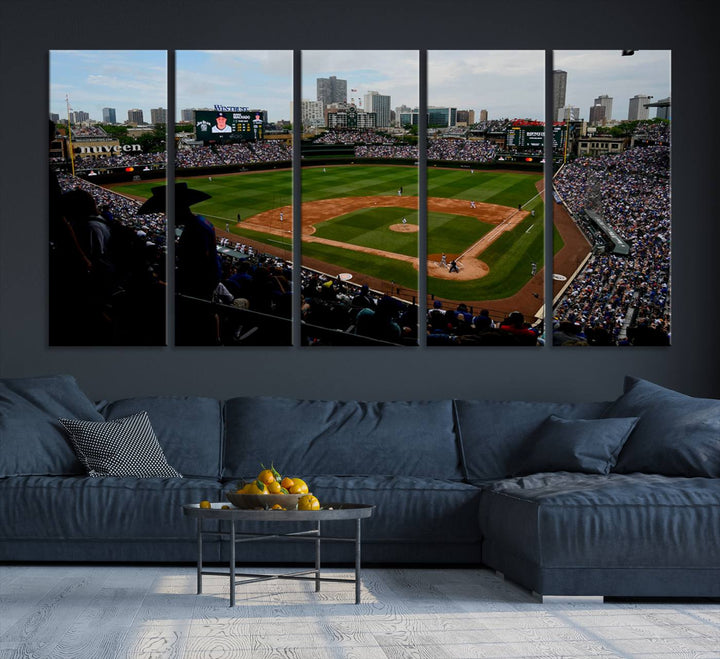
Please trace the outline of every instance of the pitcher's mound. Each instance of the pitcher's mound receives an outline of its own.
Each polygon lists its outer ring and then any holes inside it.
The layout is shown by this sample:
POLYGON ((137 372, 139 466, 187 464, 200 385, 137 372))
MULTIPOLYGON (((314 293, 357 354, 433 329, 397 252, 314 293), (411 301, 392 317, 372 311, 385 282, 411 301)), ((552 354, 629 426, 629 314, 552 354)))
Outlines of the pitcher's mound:
POLYGON ((390 230, 398 232, 408 232, 406 233, 416 232, 419 230, 418 225, 407 223, 409 224, 405 224, 399 223, 388 226, 390 230))

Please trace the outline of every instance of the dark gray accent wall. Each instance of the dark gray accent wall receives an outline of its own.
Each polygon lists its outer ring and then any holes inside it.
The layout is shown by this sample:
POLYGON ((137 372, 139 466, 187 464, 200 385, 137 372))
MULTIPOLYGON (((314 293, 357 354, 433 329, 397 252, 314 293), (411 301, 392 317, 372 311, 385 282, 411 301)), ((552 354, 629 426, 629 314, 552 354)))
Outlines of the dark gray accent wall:
POLYGON ((368 0, 358 3, 318 0, 252 2, 259 12, 247 23, 243 10, 251 4, 226 0, 98 1, 82 6, 62 0, 37 0, 31 4, 3 3, 0 9, 2 97, 0 239, 0 377, 14 377, 56 373, 74 373, 83 388, 96 399, 158 393, 197 394, 225 397, 240 395, 280 395, 327 398, 399 399, 466 397, 587 400, 613 398, 621 392, 623 375, 633 374, 694 395, 720 396, 720 350, 715 335, 720 327, 718 248, 720 236, 717 195, 717 89, 712 76, 718 57, 716 31, 698 3, 676 3, 668 0, 592 3, 518 1, 507 3, 466 0, 395 2, 368 0), (266 48, 565 49, 673 49, 673 344, 671 348, 555 349, 480 348, 476 349, 272 348, 51 348, 47 346, 47 299, 46 143, 48 50, 74 48, 243 49, 266 48))

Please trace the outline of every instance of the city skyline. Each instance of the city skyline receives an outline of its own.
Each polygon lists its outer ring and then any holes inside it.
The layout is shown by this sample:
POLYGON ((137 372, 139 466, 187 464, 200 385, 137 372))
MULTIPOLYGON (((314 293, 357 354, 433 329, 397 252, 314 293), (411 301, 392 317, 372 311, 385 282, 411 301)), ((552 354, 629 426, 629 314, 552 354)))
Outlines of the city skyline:
POLYGON ((526 118, 544 120, 545 64, 545 51, 500 50, 488 51, 460 50, 456 51, 430 50, 428 54, 428 105, 476 110, 476 121, 479 121, 479 110, 486 109, 490 120, 502 118, 526 118))
MULTIPOLYGON (((152 108, 167 108, 167 55, 164 50, 96 51, 50 51, 50 112, 59 115, 61 122, 67 118, 66 93, 72 110, 88 112, 93 121, 102 121, 102 108, 115 108, 118 122, 125 122, 129 108, 142 108, 147 122, 152 108)), ((432 50, 428 52, 428 104, 475 110, 487 109, 489 118, 544 118, 544 51, 448 51, 432 50)), ((244 106, 268 110, 269 121, 290 120, 290 103, 292 99, 292 51, 176 51, 176 122, 184 108, 212 107, 217 104, 244 106)), ((604 93, 613 98, 613 120, 626 119, 630 99, 637 94, 651 95, 653 103, 670 95, 670 50, 637 50, 633 56, 622 57, 619 50, 595 51, 553 51, 553 68, 568 71, 566 103, 579 108, 581 118, 588 119, 593 100, 604 93)), ((348 81, 348 99, 364 106, 363 96, 372 90, 391 97, 391 108, 418 105, 418 51, 302 51, 302 99, 316 100, 316 78, 334 76, 348 81)))
POLYGON ((122 123, 126 120, 128 109, 141 108, 149 119, 151 108, 167 107, 167 53, 163 50, 52 50, 49 57, 50 68, 49 89, 50 113, 58 114, 61 122, 67 120, 66 93, 69 98, 71 111, 87 111, 93 121, 102 121, 102 108, 115 108, 117 120, 122 123))
MULTIPOLYGON (((571 105, 579 108, 580 117, 587 120, 595 98, 605 94, 613 99, 612 120, 627 120, 630 99, 636 95, 652 95, 651 103, 671 96, 671 50, 636 50, 634 55, 622 56, 620 50, 586 50, 584 51, 553 51, 553 68, 567 71, 566 105, 571 105)), ((655 118, 656 108, 650 108, 650 119, 655 118)))
POLYGON ((375 91, 384 96, 390 96, 392 110, 402 105, 417 107, 419 100, 419 50, 336 50, 332 51, 318 50, 302 50, 302 67, 301 96, 303 100, 317 100, 317 79, 334 77, 347 81, 347 100, 364 109, 364 96, 370 91, 375 91))

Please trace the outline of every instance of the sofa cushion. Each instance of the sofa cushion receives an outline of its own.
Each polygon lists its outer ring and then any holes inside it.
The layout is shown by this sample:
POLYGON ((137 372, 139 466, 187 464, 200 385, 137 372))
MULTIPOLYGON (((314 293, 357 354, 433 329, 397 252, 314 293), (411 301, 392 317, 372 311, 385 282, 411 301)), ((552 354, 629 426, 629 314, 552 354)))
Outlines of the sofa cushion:
POLYGON ((225 476, 231 478, 255 477, 262 463, 269 467, 273 462, 280 472, 288 476, 341 475, 399 475, 461 480, 462 475, 454 430, 451 401, 375 402, 351 402, 308 400, 268 397, 230 399, 226 405, 227 433, 225 457, 225 476))
POLYGON ((496 548, 535 565, 559 568, 586 568, 711 567, 717 565, 717 554, 709 548, 720 547, 720 479, 680 478, 641 474, 625 475, 611 473, 607 476, 564 473, 534 475, 500 481, 482 490, 479 509, 482 536, 489 537, 496 548))
POLYGON ((202 500, 221 501, 221 486, 216 479, 144 479, 109 477, 90 478, 86 476, 64 477, 29 476, 10 479, 0 479, 0 499, 3 503, 3 522, 0 526, 0 541, 48 540, 47 560, 52 560, 53 548, 64 541, 81 540, 92 540, 108 546, 107 555, 112 556, 113 550, 109 545, 116 541, 125 542, 134 540, 194 538, 196 531, 194 520, 184 516, 182 510, 183 504, 197 503, 202 500))
MULTIPOLYGON (((323 475, 310 478, 306 481, 310 489, 323 506, 332 503, 349 503, 375 505, 376 509, 372 517, 362 523, 363 542, 413 542, 429 544, 449 544, 478 543, 481 538, 476 520, 480 496, 480 488, 457 481, 401 476, 356 476, 344 477, 323 475)), ((327 527, 332 534, 341 533, 347 536, 355 532, 352 522, 346 522, 344 527, 336 524, 327 527)), ((263 523, 243 523, 244 532, 260 531, 264 528, 263 523)), ((228 482, 225 491, 233 489, 228 482)), ((449 555, 446 562, 454 562, 449 555)))
POLYGON ((551 414, 529 438, 525 455, 516 475, 524 475, 542 472, 553 472, 560 471, 607 474, 616 463, 617 457, 637 422, 639 417, 591 419, 565 419, 551 414))
POLYGON ((122 476, 146 478, 164 478, 183 477, 169 465, 154 433, 146 411, 134 415, 109 421, 92 422, 67 419, 59 419, 69 434, 70 440, 80 461, 91 477, 110 476, 122 476))
POLYGON ((475 400, 456 400, 459 435, 466 468, 466 477, 472 482, 483 482, 506 478, 517 473, 522 463, 528 438, 551 414, 567 419, 592 419, 600 417, 609 403, 565 403, 475 400))
POLYGON ((720 478, 720 400, 696 398, 679 393, 638 378, 626 377, 625 382, 625 392, 606 411, 607 416, 640 416, 635 429, 620 453, 614 471, 621 473, 641 472, 676 476, 720 478))
POLYGON ((46 377, 0 380, 0 477, 22 475, 64 475, 83 474, 84 470, 67 440, 66 434, 59 421, 60 417, 95 421, 102 420, 93 403, 80 389, 73 377, 64 375, 46 377))
POLYGON ((107 404, 102 410, 106 419, 111 420, 146 411, 159 442, 169 463, 186 477, 200 477, 217 478, 221 477, 222 407, 220 401, 211 398, 188 396, 155 396, 124 399, 107 404))

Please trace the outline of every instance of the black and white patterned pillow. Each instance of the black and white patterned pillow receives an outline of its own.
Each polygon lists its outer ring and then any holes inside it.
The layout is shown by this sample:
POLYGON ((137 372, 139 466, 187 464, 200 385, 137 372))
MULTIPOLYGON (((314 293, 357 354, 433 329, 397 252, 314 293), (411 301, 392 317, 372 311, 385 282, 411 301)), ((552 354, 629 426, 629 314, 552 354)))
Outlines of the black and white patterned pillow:
POLYGON ((169 465, 151 425, 147 412, 143 411, 131 416, 100 422, 69 419, 58 419, 69 433, 70 440, 78 458, 85 467, 90 476, 129 476, 145 478, 158 477, 182 477, 182 475, 169 465))

